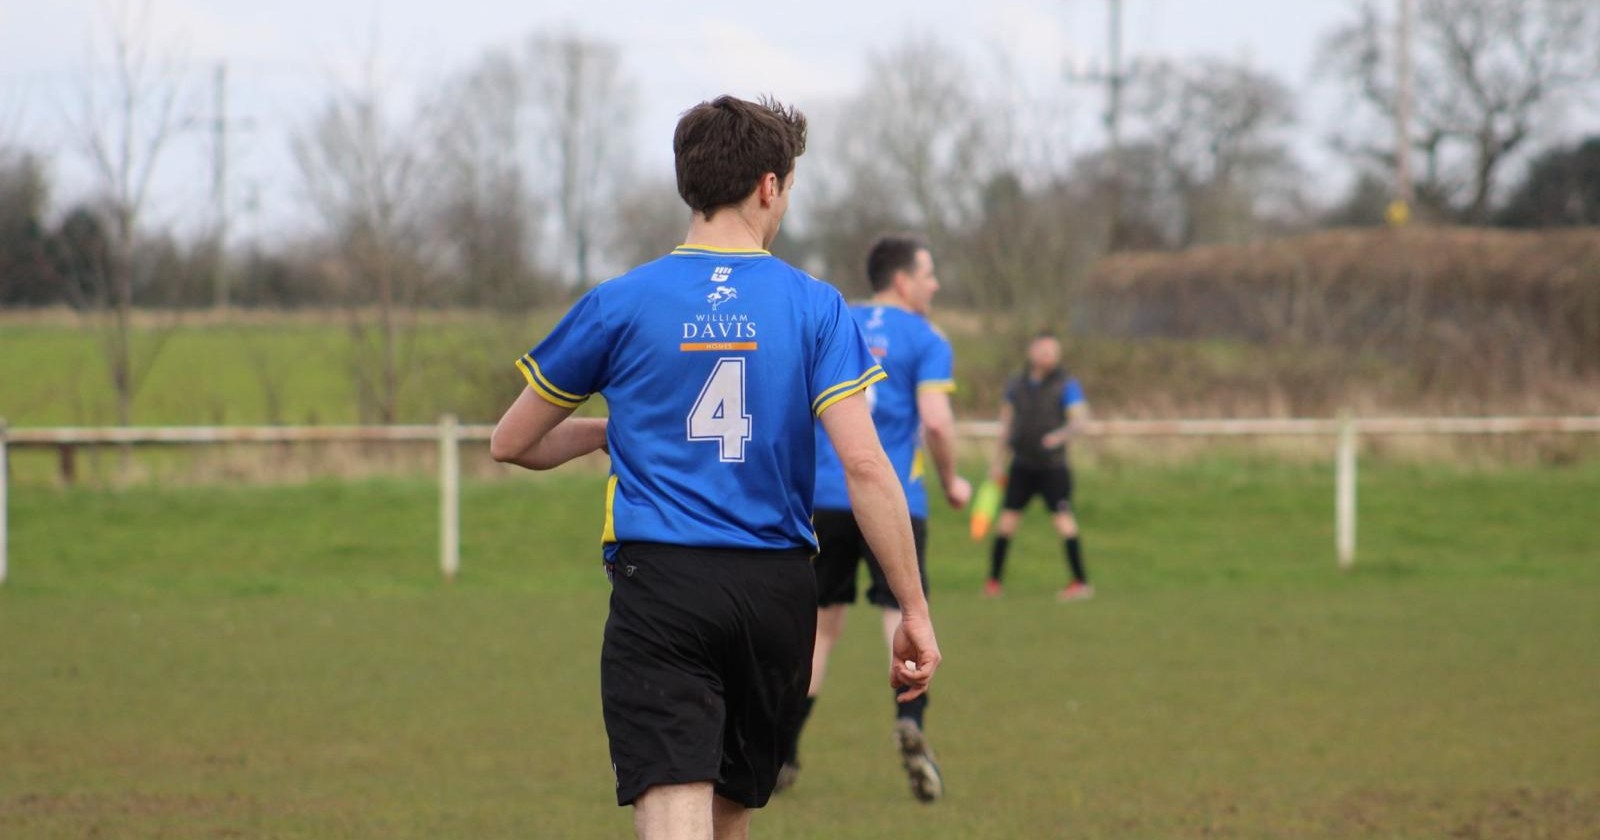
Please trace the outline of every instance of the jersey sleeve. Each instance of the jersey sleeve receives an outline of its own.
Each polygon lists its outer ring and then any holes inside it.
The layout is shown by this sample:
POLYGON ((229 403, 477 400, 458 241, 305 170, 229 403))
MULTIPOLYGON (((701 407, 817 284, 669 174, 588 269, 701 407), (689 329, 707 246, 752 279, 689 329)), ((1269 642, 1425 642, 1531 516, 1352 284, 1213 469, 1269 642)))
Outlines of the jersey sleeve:
POLYGON ((1086 399, 1082 386, 1076 378, 1069 378, 1063 389, 1061 405, 1066 408, 1085 403, 1086 399))
POLYGON ((830 406, 886 378, 886 374, 869 351, 857 325, 842 296, 835 289, 820 282, 816 284, 823 290, 814 303, 817 313, 816 351, 809 381, 812 412, 818 417, 830 406))
POLYGON ((953 350, 947 339, 930 329, 926 351, 919 356, 915 370, 916 390, 920 393, 926 390, 940 391, 948 393, 957 390, 953 377, 953 350))
POLYGON ((584 295, 540 343, 516 361, 516 365, 532 390, 547 401, 561 408, 575 409, 605 385, 610 343, 605 334, 605 327, 600 312, 599 288, 584 295))

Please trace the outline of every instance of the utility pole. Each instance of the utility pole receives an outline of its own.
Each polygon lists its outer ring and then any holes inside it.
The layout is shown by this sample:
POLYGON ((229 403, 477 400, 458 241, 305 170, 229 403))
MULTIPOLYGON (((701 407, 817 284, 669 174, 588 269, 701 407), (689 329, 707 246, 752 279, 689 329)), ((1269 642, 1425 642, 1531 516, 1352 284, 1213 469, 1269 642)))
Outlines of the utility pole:
POLYGON ((1415 198, 1411 167, 1411 135, 1410 126, 1413 103, 1412 37, 1414 0, 1397 0, 1399 7, 1397 30, 1397 78, 1395 104, 1395 189, 1394 196, 1386 215, 1390 224, 1396 228, 1409 223, 1415 198))
POLYGON ((1122 213, 1124 182, 1121 161, 1121 135, 1120 131, 1123 87, 1127 79, 1122 66, 1122 35, 1121 0, 1109 0, 1108 52, 1109 58, 1109 71, 1106 78, 1107 90, 1107 107, 1105 118, 1108 136, 1108 160, 1110 167, 1110 250, 1119 250, 1124 244, 1122 213))
POLYGON ((226 311, 229 305, 229 294, 227 272, 227 238, 228 232, 227 171, 228 153, 227 138, 229 127, 227 112, 227 66, 225 62, 218 62, 213 75, 214 91, 212 133, 213 147, 212 194, 215 230, 214 235, 213 274, 214 307, 219 311, 226 311))
POLYGON ((1106 89, 1106 109, 1102 117, 1107 133, 1107 150, 1106 154, 1109 225, 1109 250, 1115 251, 1123 247, 1125 237, 1122 216, 1124 181, 1122 163, 1121 126, 1123 88, 1131 77, 1123 67, 1122 0, 1108 0, 1108 67, 1105 72, 1071 73, 1074 81, 1104 84, 1106 89))

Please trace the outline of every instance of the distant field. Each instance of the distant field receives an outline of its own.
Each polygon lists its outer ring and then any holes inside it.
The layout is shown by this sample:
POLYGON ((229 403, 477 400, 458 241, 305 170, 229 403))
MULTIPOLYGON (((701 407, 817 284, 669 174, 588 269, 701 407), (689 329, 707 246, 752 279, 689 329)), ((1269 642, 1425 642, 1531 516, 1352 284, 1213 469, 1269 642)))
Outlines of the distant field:
MULTIPOLYGON (((135 334, 134 355, 147 375, 136 396, 133 410, 135 424, 162 424, 349 423, 359 420, 355 367, 361 364, 362 351, 338 313, 259 315, 225 326, 196 315, 169 328, 146 325, 135 334)), ((430 421, 446 411, 482 416, 521 386, 512 361, 548 329, 549 316, 531 316, 518 320, 425 314, 408 321, 411 336, 403 342, 401 410, 404 419, 430 421)), ((114 405, 99 331, 55 318, 34 325, 14 315, 0 324, 0 414, 13 425, 104 425, 114 421, 114 405)))
MULTIPOLYGON (((1593 838, 1600 814, 1600 527, 1595 527, 1600 466, 1482 471, 1363 464, 1360 563, 1349 575, 1334 571, 1326 469, 1215 459, 1180 467, 1102 465, 1081 475, 1081 511, 1096 600, 1069 606, 1052 600, 1064 576, 1059 551, 1036 513, 1017 542, 1005 600, 978 598, 985 548, 967 542, 960 518, 940 512, 933 521, 934 609, 947 657, 928 720, 948 777, 949 799, 931 808, 910 801, 893 752, 876 621, 856 613, 811 726, 799 786, 758 816, 757 836, 769 838, 1593 838)), ((424 480, 110 491, 21 486, 12 497, 12 580, 0 590, 0 838, 592 838, 626 836, 630 816, 614 806, 597 700, 596 660, 607 591, 597 563, 601 477, 576 472, 467 484, 462 579, 448 587, 435 574, 435 488, 424 480)))
MULTIPOLYGON (((151 325, 170 316, 141 315, 134 353, 148 373, 134 401, 135 424, 349 423, 359 420, 355 371, 364 355, 339 312, 245 313, 226 325, 208 313, 182 315, 174 328, 151 325)), ((1083 379, 1092 403, 1108 414, 1127 417, 1332 415, 1342 406, 1365 412, 1493 412, 1492 405, 1426 406, 1413 404, 1417 384, 1408 372, 1372 356, 1350 356, 1332 349, 1260 345, 1239 341, 1143 339, 1129 342, 1069 336, 1067 366, 1083 379)), ((412 330, 404 344, 400 418, 408 422, 431 422, 447 411, 477 422, 494 420, 522 384, 510 362, 540 339, 561 312, 552 310, 498 318, 482 312, 417 313, 404 318, 412 330)), ((39 315, 0 313, 0 416, 15 426, 109 424, 116 419, 100 334, 66 313, 39 315)), ((1020 366, 1021 349, 995 333, 1000 326, 972 313, 941 311, 935 317, 956 345, 957 408, 963 415, 993 417, 1005 378, 1020 366)), ((1537 404, 1520 403, 1500 410, 1538 413, 1537 404)))

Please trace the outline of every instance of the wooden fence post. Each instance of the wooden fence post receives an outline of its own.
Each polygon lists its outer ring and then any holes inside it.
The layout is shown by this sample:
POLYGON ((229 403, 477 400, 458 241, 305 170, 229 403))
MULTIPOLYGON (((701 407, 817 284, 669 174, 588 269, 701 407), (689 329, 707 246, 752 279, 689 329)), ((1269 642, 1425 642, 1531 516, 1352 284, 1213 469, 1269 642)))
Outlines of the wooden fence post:
POLYGON ((441 570, 446 581, 454 581, 459 570, 460 558, 459 533, 459 431, 457 417, 448 414, 441 417, 439 425, 439 463, 441 488, 440 505, 440 560, 441 570))
POLYGON ((4 584, 8 575, 8 494, 9 483, 8 438, 7 424, 0 418, 0 585, 4 584))
POLYGON ((1341 415, 1336 460, 1336 548, 1339 568, 1346 570, 1353 566, 1356 546, 1356 500, 1357 448, 1356 425, 1347 412, 1341 415))

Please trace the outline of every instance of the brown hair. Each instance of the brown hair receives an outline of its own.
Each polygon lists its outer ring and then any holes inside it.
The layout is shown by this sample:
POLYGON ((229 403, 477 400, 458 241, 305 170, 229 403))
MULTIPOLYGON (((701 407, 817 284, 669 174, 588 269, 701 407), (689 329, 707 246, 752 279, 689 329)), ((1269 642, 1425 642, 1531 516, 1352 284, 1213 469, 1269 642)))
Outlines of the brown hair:
POLYGON ((868 254, 866 271, 873 292, 881 292, 889 287, 894 274, 899 271, 909 271, 915 266, 917 254, 922 251, 929 250, 929 246, 920 238, 909 234, 883 236, 874 244, 868 254))
POLYGON ((780 186, 793 169, 795 159, 805 152, 806 119, 798 110, 765 96, 755 103, 726 95, 690 108, 680 118, 673 139, 678 192, 691 209, 709 218, 719 209, 738 204, 751 194, 768 172, 777 175, 780 186))

